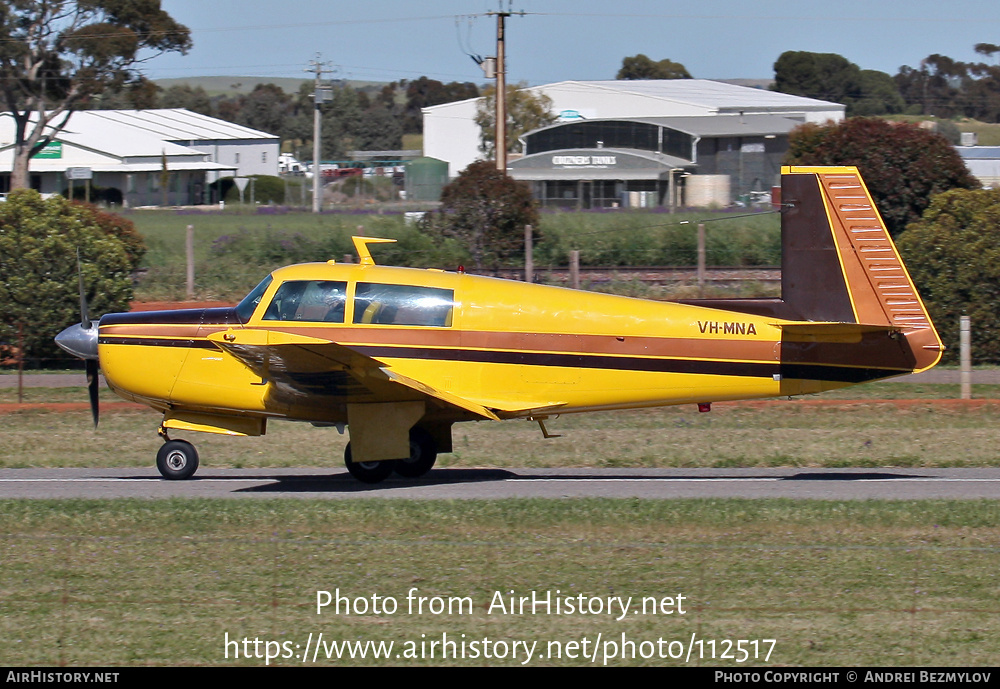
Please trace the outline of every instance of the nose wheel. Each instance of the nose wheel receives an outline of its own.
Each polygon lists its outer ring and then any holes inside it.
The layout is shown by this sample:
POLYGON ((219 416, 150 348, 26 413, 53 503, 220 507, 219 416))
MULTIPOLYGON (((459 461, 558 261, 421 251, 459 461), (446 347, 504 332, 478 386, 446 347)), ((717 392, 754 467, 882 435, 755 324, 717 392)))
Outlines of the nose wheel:
POLYGON ((171 480, 182 480, 190 478, 196 471, 199 465, 198 453, 192 444, 183 440, 169 440, 162 445, 157 453, 156 466, 163 478, 171 480))

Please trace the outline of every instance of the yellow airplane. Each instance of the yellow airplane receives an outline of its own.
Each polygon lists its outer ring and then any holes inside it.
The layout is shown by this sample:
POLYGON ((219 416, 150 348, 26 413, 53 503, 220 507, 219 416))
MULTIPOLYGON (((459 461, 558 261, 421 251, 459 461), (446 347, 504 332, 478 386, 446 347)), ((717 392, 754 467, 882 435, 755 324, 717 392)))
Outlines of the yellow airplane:
POLYGON ((782 168, 782 298, 659 302, 441 271, 375 265, 369 247, 386 239, 354 237, 359 264, 315 263, 277 268, 235 307, 104 315, 97 326, 87 319, 56 337, 61 346, 87 360, 96 423, 96 371, 98 362, 110 387, 120 396, 163 412, 157 467, 166 479, 186 479, 198 469, 198 454, 190 442, 169 439, 168 433, 191 431, 250 436, 264 435, 269 419, 286 419, 350 429, 345 466, 359 480, 375 484, 392 473, 415 478, 432 469, 438 453, 452 451, 451 426, 460 421, 523 418, 537 421, 547 437, 544 419, 557 414, 695 403, 706 409, 711 402, 807 394, 927 369, 937 363, 944 348, 856 168, 782 168))

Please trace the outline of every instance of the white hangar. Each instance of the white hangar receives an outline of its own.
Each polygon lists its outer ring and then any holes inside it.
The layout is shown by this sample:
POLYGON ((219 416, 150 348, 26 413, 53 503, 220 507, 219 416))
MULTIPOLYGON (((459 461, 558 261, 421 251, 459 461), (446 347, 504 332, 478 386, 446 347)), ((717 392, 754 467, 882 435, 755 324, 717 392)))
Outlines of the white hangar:
MULTIPOLYGON (((67 193, 66 169, 87 168, 93 173, 91 183, 105 201, 133 206, 150 205, 187 205, 212 202, 209 185, 222 176, 277 175, 280 140, 277 136, 181 109, 154 109, 146 110, 76 111, 50 144, 32 159, 29 167, 31 186, 43 193, 67 193)), ((13 163, 14 119, 0 116, 0 191, 7 192, 13 163)))
MULTIPOLYGON (((622 81, 566 81, 527 89, 549 98, 558 121, 552 126, 527 134, 521 142, 522 161, 512 156, 508 172, 516 178, 532 182, 537 196, 548 205, 586 207, 615 205, 627 192, 638 191, 651 195, 658 206, 678 202, 668 191, 680 183, 680 177, 700 174, 727 175, 742 171, 730 184, 733 196, 773 184, 769 171, 787 148, 788 132, 799 124, 843 120, 845 105, 710 80, 679 79, 622 81)), ((478 98, 424 108, 424 155, 447 161, 451 178, 480 156, 480 129, 474 122, 478 98)))

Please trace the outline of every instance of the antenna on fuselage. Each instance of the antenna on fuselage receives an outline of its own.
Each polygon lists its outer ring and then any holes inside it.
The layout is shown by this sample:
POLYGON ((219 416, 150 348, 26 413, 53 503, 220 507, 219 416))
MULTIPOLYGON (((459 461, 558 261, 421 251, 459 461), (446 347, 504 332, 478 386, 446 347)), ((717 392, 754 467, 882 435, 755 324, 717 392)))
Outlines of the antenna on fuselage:
POLYGON ((352 238, 359 260, 359 264, 364 265, 375 265, 375 262, 371 255, 370 251, 367 245, 370 243, 392 243, 398 241, 394 239, 353 236, 352 238))

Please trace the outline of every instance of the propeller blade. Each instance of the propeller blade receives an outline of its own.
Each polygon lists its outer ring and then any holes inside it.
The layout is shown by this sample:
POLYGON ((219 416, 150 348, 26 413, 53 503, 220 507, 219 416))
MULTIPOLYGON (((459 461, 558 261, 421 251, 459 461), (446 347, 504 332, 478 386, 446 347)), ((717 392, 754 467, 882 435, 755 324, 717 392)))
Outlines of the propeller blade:
POLYGON ((91 322, 89 318, 87 301, 86 301, 82 271, 82 266, 79 248, 77 250, 78 276, 80 301, 81 323, 85 330, 89 330, 91 326, 91 322))
POLYGON ((91 359, 86 359, 86 370, 90 403, 95 430, 97 428, 99 419, 99 401, 98 397, 99 391, 99 365, 97 360, 91 359))

